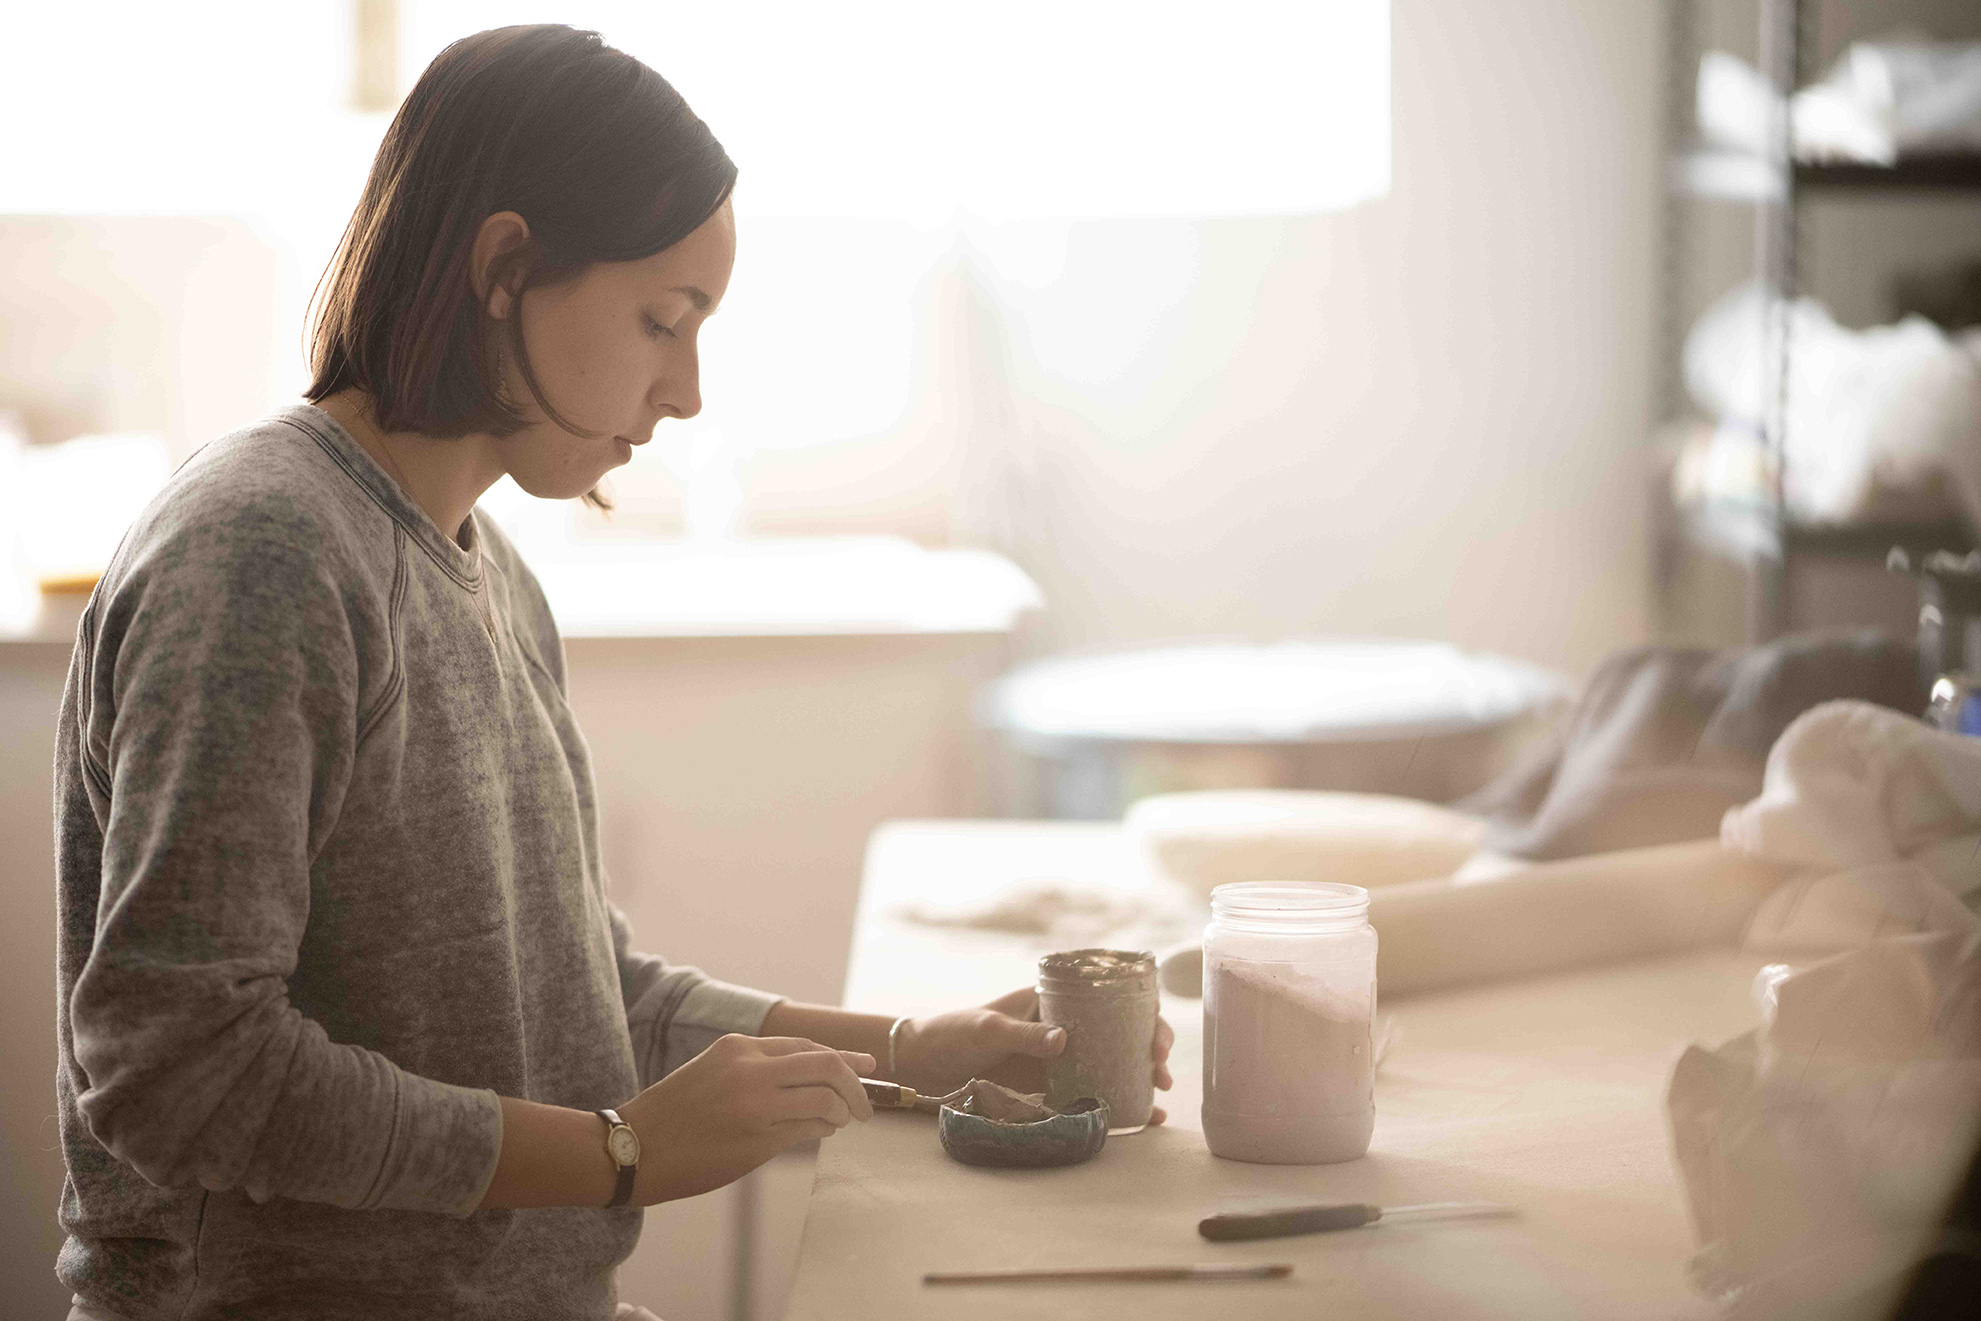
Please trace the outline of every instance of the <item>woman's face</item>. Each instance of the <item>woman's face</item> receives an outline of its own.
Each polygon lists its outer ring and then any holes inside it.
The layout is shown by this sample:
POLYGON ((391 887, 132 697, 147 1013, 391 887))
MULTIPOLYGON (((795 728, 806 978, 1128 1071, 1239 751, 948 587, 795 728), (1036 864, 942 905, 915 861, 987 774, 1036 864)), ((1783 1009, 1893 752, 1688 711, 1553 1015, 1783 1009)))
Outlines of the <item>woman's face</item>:
MULTIPOLYGON (((522 489, 543 498, 570 498, 589 492, 606 472, 630 460, 633 446, 648 441, 662 418, 690 418, 700 411, 698 333, 726 293, 735 257, 734 215, 727 203, 676 245, 638 261, 595 264, 573 283, 531 291, 522 301, 522 329, 539 385, 550 404, 572 424, 603 435, 591 439, 568 431, 542 414, 503 340, 504 395, 523 409, 529 425, 494 444, 507 471, 522 489)), ((505 316, 500 300, 490 310, 505 316)))

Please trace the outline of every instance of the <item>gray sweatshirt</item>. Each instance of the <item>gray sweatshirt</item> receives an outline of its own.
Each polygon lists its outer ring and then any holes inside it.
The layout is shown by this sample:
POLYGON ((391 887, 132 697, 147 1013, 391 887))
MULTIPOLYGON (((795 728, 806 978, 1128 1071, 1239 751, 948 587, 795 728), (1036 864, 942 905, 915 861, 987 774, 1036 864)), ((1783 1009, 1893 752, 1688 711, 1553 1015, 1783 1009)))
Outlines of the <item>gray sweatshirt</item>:
POLYGON ((134 524, 83 615, 64 697, 56 753, 60 1122, 68 1172, 58 1215, 67 1235, 57 1273, 87 1301, 131 1318, 610 1318, 614 1269, 639 1235, 640 1210, 476 1211, 498 1160, 501 1095, 587 1109, 620 1104, 726 1032, 757 1033, 773 999, 633 951, 628 924, 606 895, 588 750, 567 704, 562 644, 538 584, 493 523, 477 512, 456 543, 325 412, 299 403, 204 447, 134 524))

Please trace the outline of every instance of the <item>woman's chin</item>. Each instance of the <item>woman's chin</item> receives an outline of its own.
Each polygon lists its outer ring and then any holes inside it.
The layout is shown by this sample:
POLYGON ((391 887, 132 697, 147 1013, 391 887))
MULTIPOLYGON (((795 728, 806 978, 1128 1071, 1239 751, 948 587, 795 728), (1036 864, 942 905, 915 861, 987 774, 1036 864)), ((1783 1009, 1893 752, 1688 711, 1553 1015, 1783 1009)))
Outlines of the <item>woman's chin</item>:
POLYGON ((518 487, 533 497, 550 500, 566 500, 579 498, 594 490, 609 468, 587 478, 579 474, 561 474, 551 477, 531 477, 527 479, 514 473, 510 474, 518 487))

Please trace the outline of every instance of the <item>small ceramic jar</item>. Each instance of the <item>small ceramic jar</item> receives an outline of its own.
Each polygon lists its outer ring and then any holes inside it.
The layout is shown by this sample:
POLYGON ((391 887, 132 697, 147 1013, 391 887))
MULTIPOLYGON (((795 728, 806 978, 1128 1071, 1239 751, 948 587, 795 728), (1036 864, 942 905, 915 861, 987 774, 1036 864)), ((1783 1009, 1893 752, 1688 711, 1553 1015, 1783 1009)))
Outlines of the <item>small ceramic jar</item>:
POLYGON ((1082 1097, 1095 1097, 1108 1105, 1111 1117, 1110 1134, 1134 1133, 1147 1126, 1153 1106, 1151 1049, 1159 1006, 1155 957, 1151 952, 1086 949, 1048 955, 1040 960, 1037 986, 1042 1021, 1062 1027, 1068 1036, 1065 1050, 1049 1066, 1046 1103, 1062 1111, 1082 1097))

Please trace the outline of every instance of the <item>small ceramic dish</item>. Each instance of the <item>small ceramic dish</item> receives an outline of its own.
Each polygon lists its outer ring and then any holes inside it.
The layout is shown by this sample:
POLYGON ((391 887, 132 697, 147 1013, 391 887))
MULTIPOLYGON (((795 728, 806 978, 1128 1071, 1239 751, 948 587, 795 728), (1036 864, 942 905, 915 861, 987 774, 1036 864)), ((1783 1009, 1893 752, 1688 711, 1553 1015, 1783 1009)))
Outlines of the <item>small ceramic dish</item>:
POLYGON ((1095 1098, 1080 1098, 1058 1112, 1044 1105, 1042 1095, 1020 1094, 986 1080, 976 1079, 945 1099, 939 1113, 938 1132, 943 1149, 955 1160, 972 1165, 1014 1168, 1036 1168, 1071 1165, 1088 1159, 1100 1151, 1107 1138, 1109 1111, 1105 1103, 1095 1098))

